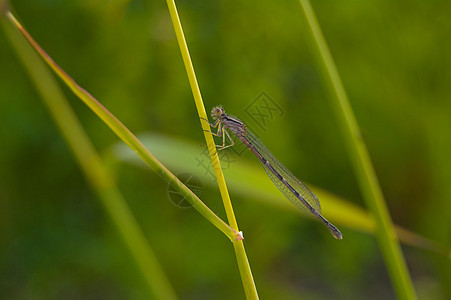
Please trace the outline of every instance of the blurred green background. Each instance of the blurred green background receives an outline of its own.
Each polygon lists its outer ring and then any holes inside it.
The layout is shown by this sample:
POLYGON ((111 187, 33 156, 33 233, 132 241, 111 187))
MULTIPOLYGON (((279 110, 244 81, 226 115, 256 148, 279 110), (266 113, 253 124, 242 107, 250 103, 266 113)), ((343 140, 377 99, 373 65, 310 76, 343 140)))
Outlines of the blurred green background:
MULTIPOLYGON (((312 3, 345 85, 395 223, 445 245, 451 245, 451 42, 449 38, 451 1, 381 1, 374 3, 355 1, 322 1, 312 3)), ((147 299, 149 295, 141 274, 98 200, 91 190, 2 31, 0 38, 0 296, 4 299, 147 299)), ((258 134, 275 155, 300 178, 361 206, 363 202, 317 65, 298 1, 197 1, 177 2, 191 55, 207 110, 220 103, 228 112, 246 119, 246 111, 263 91, 282 112, 268 121, 258 134)), ((33 36, 56 62, 135 133, 157 133, 167 138, 198 145, 202 156, 204 139, 165 1, 132 1, 124 6, 118 1, 14 1, 14 12, 33 36)), ((252 201, 231 189, 231 195, 239 225, 245 234, 245 245, 261 299, 394 299, 395 295, 374 236, 348 229, 337 222, 344 235, 344 241, 335 241, 318 222, 252 201)), ((177 293, 183 299, 238 299, 245 298, 231 242, 193 209, 180 209, 169 200, 167 185, 156 174, 127 163, 113 162, 109 167, 177 293)), ((419 299, 445 299, 451 297, 450 259, 424 250, 405 246, 403 250, 419 299)), ((108 158, 118 138, 65 87, 68 97, 97 149, 108 158)), ((202 179, 202 199, 225 220, 221 200, 213 181, 202 179)), ((259 168, 257 159, 247 153, 238 158, 259 168)), ((174 173, 196 171, 173 168, 174 173)), ((240 168, 240 163, 231 163, 230 168, 240 168)))

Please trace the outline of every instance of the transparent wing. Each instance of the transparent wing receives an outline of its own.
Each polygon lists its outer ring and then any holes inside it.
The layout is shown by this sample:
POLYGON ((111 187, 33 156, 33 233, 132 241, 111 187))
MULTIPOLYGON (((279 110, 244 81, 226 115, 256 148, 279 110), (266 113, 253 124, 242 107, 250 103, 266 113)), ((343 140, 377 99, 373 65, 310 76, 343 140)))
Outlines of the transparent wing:
MULTIPOLYGON (((321 208, 320 203, 316 195, 303 183, 286 168, 283 164, 278 161, 257 137, 252 133, 247 130, 245 135, 257 150, 271 165, 281 176, 285 178, 290 185, 319 213, 321 213, 321 208)), ((273 173, 266 165, 262 164, 265 170, 273 182, 277 187, 285 196, 285 197, 297 207, 306 212, 311 213, 310 209, 303 204, 273 173)))

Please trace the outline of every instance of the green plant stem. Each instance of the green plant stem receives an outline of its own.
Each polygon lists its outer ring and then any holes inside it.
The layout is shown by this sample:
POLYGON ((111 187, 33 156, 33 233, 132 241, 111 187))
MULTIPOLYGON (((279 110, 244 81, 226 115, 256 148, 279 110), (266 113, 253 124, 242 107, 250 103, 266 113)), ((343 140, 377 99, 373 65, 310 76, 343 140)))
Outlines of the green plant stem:
POLYGON ((2 22, 6 33, 17 54, 22 61, 50 113, 77 160, 90 185, 98 195, 106 210, 112 218, 119 232, 144 275, 148 286, 155 299, 177 299, 175 292, 160 265, 152 249, 146 239, 115 183, 103 166, 102 162, 60 88, 51 74, 44 64, 16 29, 7 22, 2 22))
MULTIPOLYGON (((208 119, 206 113, 202 98, 191 59, 181 23, 174 0, 167 0, 168 7, 185 67, 194 98, 199 117, 201 119, 208 119)), ((213 138, 210 132, 210 126, 205 122, 201 122, 202 127, 209 151, 213 167, 218 184, 223 203, 230 226, 236 230, 239 231, 222 170, 213 138)), ((258 299, 258 295, 242 240, 234 240, 233 244, 245 292, 247 299, 258 299)))
POLYGON ((187 187, 172 173, 154 157, 146 147, 138 140, 134 134, 89 93, 81 87, 65 72, 61 69, 39 45, 11 13, 7 13, 7 17, 51 68, 70 89, 99 117, 103 120, 106 125, 145 162, 150 168, 175 189, 179 191, 192 206, 211 223, 225 234, 231 241, 242 238, 237 232, 223 221, 216 215, 187 187))
POLYGON ((400 299, 416 299, 415 293, 402 252, 400 248, 388 210, 365 144, 361 136, 360 131, 341 80, 312 8, 308 0, 299 0, 313 38, 315 47, 317 51, 320 64, 325 75, 326 81, 332 93, 333 105, 343 134, 345 138, 351 161, 356 173, 366 204, 373 215, 377 226, 376 231, 376 235, 395 289, 397 294, 400 299))

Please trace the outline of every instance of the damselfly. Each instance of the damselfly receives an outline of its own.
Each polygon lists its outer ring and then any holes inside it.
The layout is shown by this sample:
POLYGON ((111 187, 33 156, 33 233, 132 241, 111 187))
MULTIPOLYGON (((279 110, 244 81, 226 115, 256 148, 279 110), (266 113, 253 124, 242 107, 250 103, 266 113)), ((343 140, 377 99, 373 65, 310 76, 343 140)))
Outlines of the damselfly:
POLYGON ((273 156, 270 152, 256 136, 247 129, 245 124, 239 120, 226 114, 222 107, 216 105, 211 112, 211 117, 216 121, 212 124, 205 119, 212 128, 218 128, 216 133, 210 132, 214 135, 223 138, 223 145, 215 145, 220 150, 233 146, 234 142, 226 129, 235 134, 241 142, 249 148, 254 155, 258 157, 267 173, 273 182, 284 195, 291 202, 297 207, 312 214, 322 221, 327 227, 333 236, 337 239, 342 239, 342 234, 338 229, 321 215, 321 207, 317 196, 304 184, 273 156), (232 144, 226 145, 226 135, 232 144))

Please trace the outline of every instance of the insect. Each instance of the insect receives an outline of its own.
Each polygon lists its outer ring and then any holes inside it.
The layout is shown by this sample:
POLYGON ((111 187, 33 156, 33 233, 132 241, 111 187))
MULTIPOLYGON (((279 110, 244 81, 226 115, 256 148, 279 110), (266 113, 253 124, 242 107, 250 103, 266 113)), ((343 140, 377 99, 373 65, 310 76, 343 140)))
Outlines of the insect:
POLYGON ((331 233, 337 239, 342 239, 342 234, 337 228, 321 215, 321 207, 317 196, 303 183, 288 170, 283 164, 279 162, 255 135, 247 129, 246 125, 235 117, 229 116, 221 106, 215 106, 211 112, 211 116, 215 121, 211 124, 208 120, 204 119, 212 128, 218 128, 216 133, 209 131, 214 135, 223 138, 223 145, 215 145, 220 150, 233 146, 234 142, 227 130, 230 130, 243 144, 247 146, 254 155, 259 159, 268 175, 279 190, 283 193, 285 197, 297 207, 312 214, 324 223, 331 233), (232 144, 226 145, 226 135, 232 144))

